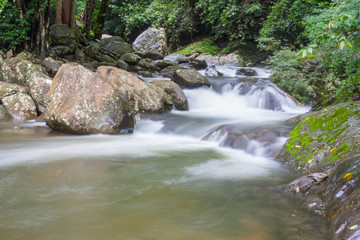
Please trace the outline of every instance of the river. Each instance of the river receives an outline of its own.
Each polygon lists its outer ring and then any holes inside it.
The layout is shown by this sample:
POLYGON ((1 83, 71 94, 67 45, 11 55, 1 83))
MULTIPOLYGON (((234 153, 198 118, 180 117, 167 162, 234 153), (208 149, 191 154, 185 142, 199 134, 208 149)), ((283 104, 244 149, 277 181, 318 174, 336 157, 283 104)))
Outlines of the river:
POLYGON ((213 87, 184 90, 189 100, 190 111, 184 112, 175 110, 161 115, 143 115, 137 119, 135 133, 130 135, 101 135, 75 136, 53 132, 43 123, 32 122, 0 122, 0 239, 9 240, 106 240, 111 239, 178 240, 248 240, 326 239, 327 227, 323 217, 310 212, 282 192, 281 186, 297 177, 273 158, 280 150, 293 126, 285 120, 309 110, 309 107, 300 107, 267 80, 269 72, 257 68, 258 75, 250 78, 235 76, 236 66, 217 67, 224 77, 209 77, 213 87))

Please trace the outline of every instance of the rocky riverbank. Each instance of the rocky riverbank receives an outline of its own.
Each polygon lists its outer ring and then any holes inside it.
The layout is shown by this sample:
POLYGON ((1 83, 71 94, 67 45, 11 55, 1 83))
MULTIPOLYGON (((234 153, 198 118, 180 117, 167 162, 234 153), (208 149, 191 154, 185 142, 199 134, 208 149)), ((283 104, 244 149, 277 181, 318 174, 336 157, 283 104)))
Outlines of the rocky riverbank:
POLYGON ((324 214, 330 224, 330 235, 331 239, 338 240, 342 239, 353 240, 360 238, 360 190, 359 192, 360 181, 360 102, 354 102, 352 103, 346 103, 330 107, 318 112, 314 112, 297 118, 292 120, 300 122, 292 132, 286 144, 277 158, 294 170, 306 175, 298 179, 286 186, 286 192, 296 197, 306 206, 318 214, 324 214))

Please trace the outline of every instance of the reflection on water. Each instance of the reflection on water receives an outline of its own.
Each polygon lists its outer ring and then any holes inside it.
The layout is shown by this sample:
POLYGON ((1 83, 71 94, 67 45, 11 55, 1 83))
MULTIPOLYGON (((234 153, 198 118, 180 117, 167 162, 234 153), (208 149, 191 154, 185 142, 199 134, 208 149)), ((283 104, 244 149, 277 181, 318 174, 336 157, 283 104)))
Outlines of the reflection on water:
POLYGON ((192 109, 188 112, 174 112, 159 116, 145 116, 137 122, 136 134, 130 135, 114 135, 72 136, 51 132, 44 124, 15 122, 0 123, 0 227, 1 239, 52 240, 56 239, 87 240, 118 239, 231 240, 326 239, 326 225, 322 217, 314 215, 301 207, 296 202, 282 194, 281 186, 293 178, 287 169, 265 154, 269 146, 279 149, 284 142, 284 135, 292 128, 283 121, 296 114, 288 111, 273 111, 253 108, 247 105, 245 98, 228 91, 221 93, 207 89, 187 90, 192 109), (253 151, 220 147, 220 140, 202 141, 203 137, 222 125, 230 126, 232 130, 254 135, 263 129, 272 133, 271 144, 254 139, 250 141, 253 151), (236 104, 228 102, 233 98, 236 104), (226 106, 232 106, 231 112, 226 106))

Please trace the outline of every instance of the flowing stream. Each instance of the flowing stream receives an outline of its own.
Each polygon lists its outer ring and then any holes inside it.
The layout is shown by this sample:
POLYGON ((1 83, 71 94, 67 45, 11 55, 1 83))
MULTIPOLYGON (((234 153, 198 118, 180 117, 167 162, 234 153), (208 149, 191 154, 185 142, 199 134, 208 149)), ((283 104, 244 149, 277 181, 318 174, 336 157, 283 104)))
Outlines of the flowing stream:
POLYGON ((250 78, 235 76, 237 67, 218 67, 218 71, 224 73, 224 77, 209 77, 213 87, 185 90, 191 110, 184 112, 175 110, 161 115, 143 115, 138 121, 133 135, 105 135, 73 136, 50 131, 44 123, 28 122, 0 122, 0 239, 9 240, 103 240, 113 239, 176 240, 247 240, 326 239, 326 223, 322 217, 309 212, 295 201, 282 193, 281 186, 295 178, 294 174, 273 159, 280 150, 293 126, 285 120, 310 110, 299 106, 267 80, 269 73, 262 69, 257 69, 258 75, 250 78))

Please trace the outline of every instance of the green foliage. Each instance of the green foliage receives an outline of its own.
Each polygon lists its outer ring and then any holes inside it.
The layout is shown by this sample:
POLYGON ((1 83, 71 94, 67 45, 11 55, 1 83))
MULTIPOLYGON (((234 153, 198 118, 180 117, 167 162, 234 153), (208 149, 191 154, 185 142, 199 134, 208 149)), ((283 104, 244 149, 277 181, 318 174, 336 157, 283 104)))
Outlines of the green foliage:
POLYGON ((271 12, 264 23, 264 25, 260 32, 259 45, 262 49, 272 51, 279 50, 281 46, 288 46, 294 47, 309 43, 308 42, 308 38, 304 33, 304 18, 318 13, 320 9, 328 8, 330 5, 329 1, 305 0, 279 0, 272 8, 271 12))
POLYGON ((178 53, 184 55, 188 53, 193 53, 197 52, 204 53, 208 54, 213 55, 217 54, 219 51, 219 47, 215 45, 215 44, 212 40, 208 38, 205 38, 197 42, 191 44, 187 46, 183 49, 175 53, 178 53))

